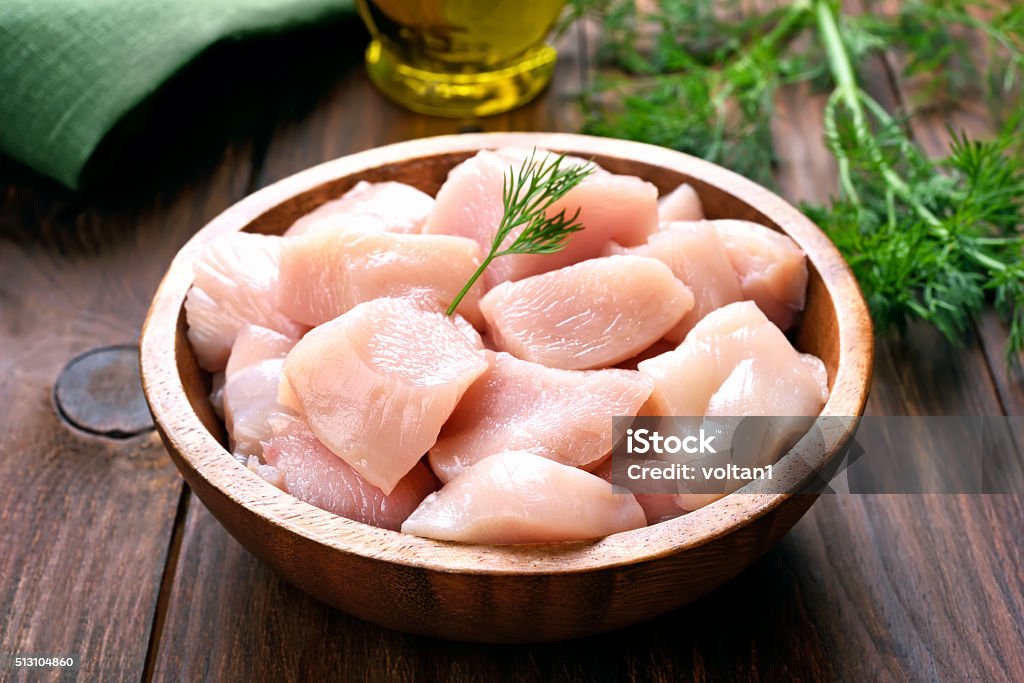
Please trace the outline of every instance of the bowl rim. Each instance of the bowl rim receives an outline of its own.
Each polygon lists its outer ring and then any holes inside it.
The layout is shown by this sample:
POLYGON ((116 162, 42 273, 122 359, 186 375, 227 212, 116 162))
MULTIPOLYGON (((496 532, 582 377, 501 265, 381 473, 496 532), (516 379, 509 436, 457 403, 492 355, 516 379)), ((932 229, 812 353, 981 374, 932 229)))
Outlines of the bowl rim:
MULTIPOLYGON (((190 405, 178 369, 178 328, 195 261, 205 243, 223 234, 243 229, 284 201, 329 182, 391 164, 505 146, 534 146, 585 157, 598 155, 666 169, 694 178, 748 204, 775 223, 805 251, 834 303, 839 341, 838 361, 830 396, 821 413, 822 417, 855 418, 862 415, 870 386, 874 344, 871 320, 854 275, 834 245, 806 216, 770 190, 716 164, 679 152, 639 142, 563 133, 478 133, 415 139, 355 153, 305 169, 252 193, 222 212, 194 235, 174 257, 152 300, 140 337, 140 368, 144 392, 155 422, 176 465, 187 478, 196 477, 265 522, 338 552, 445 573, 474 574, 545 574, 587 572, 651 561, 692 548, 729 534, 778 508, 797 493, 734 493, 696 511, 668 521, 590 541, 519 545, 466 544, 429 539, 378 528, 334 515, 279 490, 239 463, 208 431, 190 405)), ((848 420, 832 436, 823 463, 840 452, 856 431, 856 420, 848 420)), ((776 464, 783 476, 796 472, 790 467, 806 438, 776 464)))

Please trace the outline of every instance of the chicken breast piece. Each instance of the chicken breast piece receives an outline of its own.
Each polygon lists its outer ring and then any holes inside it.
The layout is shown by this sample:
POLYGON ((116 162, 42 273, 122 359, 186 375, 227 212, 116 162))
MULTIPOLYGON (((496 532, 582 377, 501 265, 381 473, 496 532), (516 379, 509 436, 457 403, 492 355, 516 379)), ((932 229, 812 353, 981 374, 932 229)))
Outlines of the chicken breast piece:
POLYGON ((236 372, 226 380, 223 391, 223 404, 225 426, 228 433, 230 450, 237 456, 261 455, 261 442, 271 437, 269 417, 275 413, 289 412, 288 408, 280 404, 277 399, 278 385, 282 374, 283 358, 275 358, 256 362, 236 372))
POLYGON ((334 453, 343 459, 363 477, 388 494, 434 444, 441 428, 466 390, 488 367, 479 336, 472 339, 467 329, 425 302, 411 299, 381 298, 355 306, 350 311, 312 330, 287 354, 283 369, 291 389, 313 433, 334 453))
POLYGON ((661 231, 649 237, 646 244, 632 248, 624 248, 615 244, 609 245, 605 252, 655 258, 669 266, 673 274, 688 286, 694 297, 694 306, 679 323, 665 335, 667 340, 676 344, 682 341, 693 326, 710 312, 729 303, 742 300, 743 296, 739 280, 714 227, 711 222, 701 221, 697 222, 677 222, 664 224, 661 231))
POLYGON ((201 367, 211 372, 224 369, 238 331, 247 324, 255 324, 294 338, 299 338, 307 328, 289 317, 278 308, 279 262, 282 237, 245 233, 231 233, 217 238, 206 245, 195 266, 195 279, 185 301, 186 318, 188 325, 187 335, 201 367))
POLYGON ((256 465, 259 474, 286 492, 306 502, 340 516, 370 525, 397 531, 405 520, 427 495, 436 490, 437 482, 424 464, 418 463, 397 483, 389 494, 370 484, 351 467, 322 444, 300 418, 280 416, 275 420, 274 433, 263 446, 265 465, 256 465))
MULTIPOLYGON (((657 187, 634 176, 616 175, 600 171, 587 177, 548 210, 548 216, 564 210, 569 217, 579 210, 578 220, 585 228, 568 237, 564 250, 550 254, 507 255, 493 261, 482 276, 487 290, 504 281, 517 280, 556 269, 598 256, 609 239, 628 246, 642 244, 648 235, 657 230, 657 187)), ((435 206, 424 226, 423 232, 458 235, 476 240, 484 254, 489 251, 503 215, 502 192, 506 174, 520 168, 531 150, 507 148, 482 152, 452 169, 437 195, 435 206)), ((517 229, 503 242, 506 246, 514 240, 522 229, 517 229)), ((582 160, 568 158, 565 163, 586 163, 582 160)), ((538 159, 550 153, 538 149, 538 159)))
POLYGON ((403 233, 418 233, 434 204, 434 198, 409 185, 391 181, 376 183, 361 181, 340 198, 326 202, 294 222, 286 232, 286 236, 300 235, 312 230, 335 227, 355 227, 367 230, 403 233))
POLYGON ((663 263, 654 259, 631 255, 597 258, 515 282, 506 282, 489 291, 481 300, 480 306, 495 347, 521 358, 555 368, 580 370, 605 367, 636 355, 670 331, 693 306, 693 296, 663 263))
POLYGON ((256 325, 244 325, 238 332, 228 360, 225 372, 228 380, 238 372, 265 360, 284 358, 287 353, 296 343, 297 339, 283 335, 273 330, 256 325))
POLYGON ((639 363, 638 370, 653 380, 656 386, 642 412, 651 415, 699 416, 709 414, 740 416, 754 415, 773 416, 817 416, 828 397, 827 376, 821 360, 795 350, 785 336, 753 302, 737 302, 714 311, 697 324, 686 339, 677 349, 639 363))
POLYGON ((618 370, 577 371, 553 369, 503 353, 486 352, 491 366, 468 390, 443 428, 429 455, 430 466, 442 482, 450 481, 465 469, 486 456, 505 450, 527 451, 565 464, 585 468, 598 462, 611 451, 611 417, 618 415, 635 415, 652 390, 651 382, 637 372, 618 370))
MULTIPOLYGON (((638 493, 634 491, 633 495, 644 511, 648 526, 681 516, 686 513, 677 502, 677 495, 669 493, 638 493)), ((612 457, 607 457, 592 473, 610 484, 613 480, 613 464, 612 457)))
POLYGON ((271 437, 269 416, 278 412, 290 412, 288 408, 280 404, 277 395, 285 355, 297 341, 266 328, 247 324, 239 330, 228 361, 222 390, 223 416, 231 450, 237 456, 259 455, 262 451, 261 442, 271 437))
MULTIPOLYGON (((378 298, 420 295, 436 298, 444 307, 451 303, 481 263, 479 249, 473 240, 447 235, 410 235, 340 228, 313 231, 298 237, 286 239, 281 254, 279 308, 295 319, 314 326, 335 318, 358 304, 378 298)), ((482 285, 476 284, 460 302, 458 312, 476 325, 481 323, 478 304, 482 285)))
MULTIPOLYGON (((733 464, 743 467, 756 467, 773 463, 806 432, 828 399, 827 372, 819 359, 794 349, 784 335, 752 301, 730 304, 711 313, 699 322, 676 350, 640 363, 638 369, 655 381, 655 389, 641 413, 651 415, 706 416, 702 427, 719 424, 719 455, 694 457, 697 464, 733 464), (762 421, 733 419, 759 416, 770 418, 762 421)), ((676 504, 684 510, 693 510, 719 499, 743 485, 742 481, 692 483, 691 492, 674 496, 676 504)))
POLYGON ((658 206, 658 218, 661 223, 677 221, 699 221, 705 218, 702 203, 694 188, 687 183, 682 183, 676 189, 659 199, 658 206))
POLYGON ((718 220, 712 222, 732 265, 738 276, 744 299, 753 300, 771 321, 784 331, 792 327, 805 304, 808 278, 808 273, 805 254, 792 239, 763 225, 741 220, 718 220))
POLYGON ((590 473, 537 455, 521 451, 510 451, 489 456, 469 467, 439 491, 428 496, 402 525, 402 532, 441 540, 498 544, 536 543, 596 539, 610 534, 642 527, 646 522, 644 511, 630 493, 614 493, 607 482, 590 473))

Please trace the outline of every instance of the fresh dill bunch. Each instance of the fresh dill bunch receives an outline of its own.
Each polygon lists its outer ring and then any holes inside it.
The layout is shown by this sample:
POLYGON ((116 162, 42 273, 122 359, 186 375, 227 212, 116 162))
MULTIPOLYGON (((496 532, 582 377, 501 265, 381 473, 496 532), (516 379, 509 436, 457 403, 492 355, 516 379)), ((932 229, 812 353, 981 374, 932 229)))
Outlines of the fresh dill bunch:
POLYGON ((1024 158, 1018 153, 1024 144, 1024 135, 1019 127, 1010 127, 991 140, 977 141, 951 131, 952 145, 948 157, 933 162, 908 137, 902 122, 892 117, 858 85, 836 13, 825 2, 818 5, 819 31, 836 85, 824 112, 826 144, 838 162, 841 196, 828 207, 804 205, 804 209, 834 241, 855 272, 877 323, 904 328, 909 318, 919 318, 933 325, 954 344, 959 343, 991 295, 997 310, 1011 323, 1006 352, 1008 362, 1016 362, 1024 348, 1024 233, 1024 158))
POLYGON ((577 1, 577 12, 597 12, 602 28, 602 43, 597 53, 614 72, 600 76, 585 96, 584 133, 644 141, 689 153, 725 165, 764 184, 771 184, 773 157, 770 126, 775 92, 782 84, 802 79, 815 67, 800 54, 787 49, 792 41, 812 20, 806 1, 732 22, 717 17, 712 0, 670 0, 659 4, 656 13, 641 14, 630 0, 577 1))
POLYGON ((734 22, 717 18, 709 0, 663 2, 645 16, 628 0, 576 0, 577 13, 597 13, 607 39, 599 53, 614 72, 598 79, 584 98, 584 132, 648 142, 695 154, 769 185, 773 162, 770 123, 776 91, 787 83, 806 82, 830 92, 824 114, 825 144, 837 160, 840 194, 826 206, 804 204, 804 210, 827 232, 853 267, 879 327, 904 327, 911 318, 924 319, 957 344, 989 299, 1010 325, 1007 358, 1017 362, 1024 347, 1024 244, 1020 228, 1024 221, 1024 99, 1020 94, 1024 62, 1024 6, 992 0, 907 0, 895 15, 842 16, 836 0, 802 0, 734 22), (1005 123, 1001 133, 989 141, 973 141, 957 134, 947 159, 930 160, 909 135, 907 122, 890 114, 858 86, 857 69, 868 57, 892 51, 902 55, 907 75, 923 81, 926 94, 949 93, 958 97, 984 83, 995 121, 1005 123), (984 39, 983 57, 977 60, 977 35, 984 39), (809 33, 811 41, 794 40, 809 33))
POLYGON ((580 208, 569 216, 564 209, 553 215, 548 215, 548 210, 586 177, 595 171, 592 163, 564 165, 565 154, 537 158, 537 150, 533 149, 518 169, 510 166, 504 179, 502 196, 503 214, 487 255, 447 309, 446 315, 454 313, 458 305, 493 260, 499 257, 514 254, 551 254, 563 249, 569 236, 584 227, 578 220, 580 208))
POLYGON ((983 91, 992 116, 998 122, 1003 122, 1012 112, 1011 107, 1016 101, 1013 96, 1024 78, 1024 5, 1012 2, 985 0, 905 0, 893 17, 868 14, 845 18, 845 35, 855 61, 867 54, 887 50, 904 56, 903 75, 915 79, 919 86, 918 100, 929 103, 949 104, 959 98, 983 91))

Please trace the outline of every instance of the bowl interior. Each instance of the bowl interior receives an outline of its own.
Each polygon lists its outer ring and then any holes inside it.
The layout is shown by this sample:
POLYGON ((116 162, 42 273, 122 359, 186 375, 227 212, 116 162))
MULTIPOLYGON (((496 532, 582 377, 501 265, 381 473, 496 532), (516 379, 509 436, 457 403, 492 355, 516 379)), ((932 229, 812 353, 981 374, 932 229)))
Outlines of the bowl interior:
MULTIPOLYGON (((827 368, 831 396, 822 414, 840 417, 861 415, 870 379, 872 336, 864 302, 852 274, 832 244, 809 220, 780 198, 748 180, 700 159, 643 144, 571 135, 525 134, 483 134, 418 140, 353 155, 310 169, 258 192, 228 210, 196 235, 176 258, 155 299, 143 333, 142 354, 143 375, 154 416, 180 468, 188 476, 199 477, 263 519, 344 551, 371 554, 403 563, 464 572, 527 572, 578 571, 658 557, 712 539, 771 510, 791 494, 760 493, 750 488, 674 520, 590 542, 547 544, 540 546, 479 546, 445 543, 379 529, 334 516, 282 493, 237 463, 224 448, 225 430, 209 404, 210 378, 197 364, 185 334, 184 297, 191 282, 192 263, 204 243, 232 229, 279 235, 297 218, 362 181, 398 180, 434 196, 451 168, 481 149, 509 145, 538 146, 592 159, 611 172, 638 176, 655 184, 663 194, 685 181, 698 191, 708 218, 736 218, 754 221, 790 235, 808 255, 809 277, 806 309, 791 338, 798 350, 819 356, 827 368), (152 390, 158 376, 172 386, 152 390)), ((855 428, 848 420, 825 444, 802 440, 776 467, 793 484, 809 477, 807 462, 823 466, 847 443, 855 428)))

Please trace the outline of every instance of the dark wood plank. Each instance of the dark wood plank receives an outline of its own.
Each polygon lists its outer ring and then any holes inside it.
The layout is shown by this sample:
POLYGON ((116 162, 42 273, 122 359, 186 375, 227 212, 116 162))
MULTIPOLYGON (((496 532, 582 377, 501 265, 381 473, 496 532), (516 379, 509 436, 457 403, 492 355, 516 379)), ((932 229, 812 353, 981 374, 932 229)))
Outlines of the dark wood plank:
MULTIPOLYGON (((249 179, 249 155, 245 149, 232 149, 208 170, 198 169, 194 180, 152 195, 139 192, 73 195, 7 161, 0 167, 0 273, 0 396, 0 527, 0 653, 77 655, 82 680, 125 680, 141 677, 171 531, 183 484, 152 430, 128 439, 105 438, 74 429, 57 416, 52 395, 55 379, 70 358, 98 345, 135 344, 150 297, 170 258, 197 227, 245 192, 249 179)), ((136 386, 117 388, 127 394, 142 391, 136 386)))

